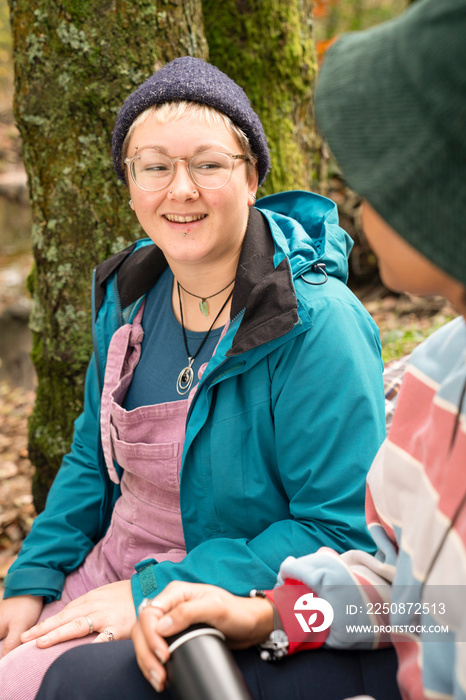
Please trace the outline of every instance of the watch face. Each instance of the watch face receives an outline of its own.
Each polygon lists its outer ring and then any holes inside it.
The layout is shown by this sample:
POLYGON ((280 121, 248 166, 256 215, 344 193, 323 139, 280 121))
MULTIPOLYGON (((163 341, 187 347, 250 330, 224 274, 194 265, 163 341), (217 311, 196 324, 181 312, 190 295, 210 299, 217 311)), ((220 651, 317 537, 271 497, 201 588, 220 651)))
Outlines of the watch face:
POLYGON ((269 638, 271 642, 273 642, 277 647, 288 646, 289 642, 288 638, 285 632, 280 629, 276 629, 271 633, 269 638))
POLYGON ((270 635, 266 642, 258 646, 261 651, 261 659, 265 661, 272 662, 278 661, 287 655, 289 643, 286 633, 281 629, 275 629, 270 635))

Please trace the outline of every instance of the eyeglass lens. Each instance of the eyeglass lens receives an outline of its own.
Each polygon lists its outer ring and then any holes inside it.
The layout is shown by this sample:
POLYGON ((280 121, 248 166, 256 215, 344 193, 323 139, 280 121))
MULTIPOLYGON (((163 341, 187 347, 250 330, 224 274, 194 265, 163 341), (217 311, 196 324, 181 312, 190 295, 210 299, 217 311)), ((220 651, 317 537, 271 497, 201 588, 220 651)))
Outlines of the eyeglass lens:
MULTIPOLYGON (((132 171, 136 182, 139 187, 148 191, 157 191, 169 185, 172 179, 176 165, 172 160, 155 150, 147 148, 141 151, 132 163, 132 171)), ((218 189, 225 185, 230 179, 233 167, 233 161, 226 153, 206 152, 195 155, 188 162, 188 170, 194 183, 205 189, 218 189)))

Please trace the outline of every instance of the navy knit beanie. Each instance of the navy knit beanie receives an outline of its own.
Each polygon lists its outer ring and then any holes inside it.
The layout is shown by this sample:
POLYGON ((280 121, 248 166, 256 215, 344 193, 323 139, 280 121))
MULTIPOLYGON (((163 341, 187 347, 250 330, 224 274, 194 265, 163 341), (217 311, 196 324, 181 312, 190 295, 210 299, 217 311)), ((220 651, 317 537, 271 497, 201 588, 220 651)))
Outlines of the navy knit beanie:
POLYGON ((113 133, 112 146, 114 167, 119 180, 126 182, 125 173, 121 163, 123 142, 130 127, 138 115, 151 106, 168 102, 184 100, 198 102, 212 107, 228 116, 248 137, 252 150, 256 157, 260 184, 262 184, 270 168, 270 159, 266 136, 259 118, 252 108, 249 99, 241 87, 217 68, 200 59, 186 56, 174 60, 164 66, 150 77, 131 94, 124 103, 118 115, 113 133))

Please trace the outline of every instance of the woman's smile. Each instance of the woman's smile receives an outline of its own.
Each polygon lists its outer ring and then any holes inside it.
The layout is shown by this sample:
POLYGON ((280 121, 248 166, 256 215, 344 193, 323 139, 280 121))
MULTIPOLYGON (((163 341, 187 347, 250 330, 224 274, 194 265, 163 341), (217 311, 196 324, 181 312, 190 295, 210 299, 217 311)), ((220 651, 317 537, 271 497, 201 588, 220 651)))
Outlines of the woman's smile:
POLYGON ((207 216, 206 214, 192 215, 183 215, 169 214, 165 214, 165 218, 167 218, 170 222, 179 223, 189 223, 203 219, 207 216))

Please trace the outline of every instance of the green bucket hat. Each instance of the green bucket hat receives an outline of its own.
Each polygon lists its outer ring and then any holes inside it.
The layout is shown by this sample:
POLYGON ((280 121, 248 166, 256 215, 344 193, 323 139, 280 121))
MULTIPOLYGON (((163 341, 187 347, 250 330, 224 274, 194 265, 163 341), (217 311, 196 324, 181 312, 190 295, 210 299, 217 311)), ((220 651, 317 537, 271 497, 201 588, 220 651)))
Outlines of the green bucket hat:
POLYGON ((369 202, 380 215, 407 241, 431 261, 456 279, 466 285, 466 0, 417 0, 402 15, 370 30, 343 35, 327 52, 316 90, 316 112, 319 125, 350 186, 369 202))

